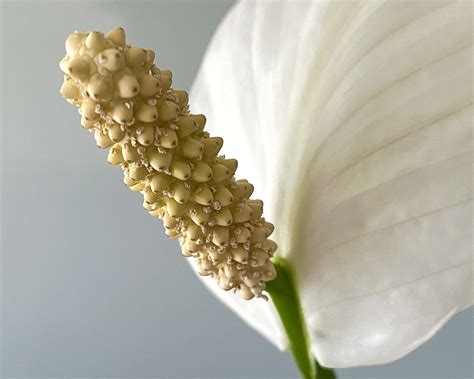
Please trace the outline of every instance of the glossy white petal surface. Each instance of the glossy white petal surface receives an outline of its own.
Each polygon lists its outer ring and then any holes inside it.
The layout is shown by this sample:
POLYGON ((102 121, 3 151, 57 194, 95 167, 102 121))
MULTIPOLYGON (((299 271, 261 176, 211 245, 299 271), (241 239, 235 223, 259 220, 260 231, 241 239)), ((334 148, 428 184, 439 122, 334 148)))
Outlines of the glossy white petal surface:
MULTIPOLYGON (((256 187, 255 196, 264 200, 266 217, 276 225, 274 236, 282 254, 293 264, 313 351, 322 364, 332 367, 343 367, 384 363, 400 358, 428 339, 453 315, 472 304, 472 49, 471 2, 287 2, 243 2, 236 5, 223 22, 210 45, 191 95, 192 111, 206 113, 210 134, 224 136, 224 153, 239 160, 238 175, 249 179, 256 187)), ((257 301, 246 303, 208 283, 213 292, 246 320, 279 346, 284 346, 284 336, 272 304, 257 301)))

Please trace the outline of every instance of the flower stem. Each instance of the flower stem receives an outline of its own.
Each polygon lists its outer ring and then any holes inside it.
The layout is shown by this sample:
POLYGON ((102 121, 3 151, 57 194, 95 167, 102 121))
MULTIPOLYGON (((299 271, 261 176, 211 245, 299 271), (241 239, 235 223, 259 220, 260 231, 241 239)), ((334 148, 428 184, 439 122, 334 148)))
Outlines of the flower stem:
POLYGON ((289 341, 289 346, 298 367, 302 375, 306 379, 329 379, 336 378, 333 370, 322 367, 313 357, 309 348, 309 342, 301 308, 299 297, 296 289, 292 271, 288 262, 284 259, 276 256, 273 260, 277 273, 276 279, 267 283, 266 290, 271 297, 279 314, 289 341))

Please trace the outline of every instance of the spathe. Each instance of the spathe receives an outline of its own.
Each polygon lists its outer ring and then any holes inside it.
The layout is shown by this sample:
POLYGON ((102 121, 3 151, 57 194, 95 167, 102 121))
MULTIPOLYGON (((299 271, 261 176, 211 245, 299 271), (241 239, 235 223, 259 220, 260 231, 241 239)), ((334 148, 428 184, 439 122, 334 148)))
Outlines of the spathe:
MULTIPOLYGON (((313 352, 322 364, 333 368, 386 363, 404 356, 429 338, 456 313, 472 305, 472 49, 471 4, 466 2, 309 2, 241 2, 234 7, 221 24, 208 49, 191 94, 192 111, 206 113, 209 133, 224 137, 224 153, 239 160, 239 172, 255 184, 255 196, 265 201, 265 217, 276 224, 274 238, 280 251, 293 265, 313 352)), ((285 347, 285 337, 273 304, 262 301, 246 302, 204 279, 212 291, 252 326, 281 348, 285 347)))

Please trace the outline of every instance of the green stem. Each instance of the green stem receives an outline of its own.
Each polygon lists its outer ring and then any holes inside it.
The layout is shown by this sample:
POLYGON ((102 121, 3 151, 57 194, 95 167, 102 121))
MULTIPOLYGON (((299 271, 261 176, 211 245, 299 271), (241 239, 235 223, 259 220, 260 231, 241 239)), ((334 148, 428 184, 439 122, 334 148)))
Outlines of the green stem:
POLYGON ((282 258, 278 257, 273 260, 277 273, 276 279, 267 283, 266 290, 272 298, 280 317, 289 341, 289 346, 298 367, 302 375, 306 379, 331 379, 336 378, 333 370, 324 368, 313 358, 309 348, 309 341, 302 313, 299 297, 296 289, 292 271, 288 262, 282 258))

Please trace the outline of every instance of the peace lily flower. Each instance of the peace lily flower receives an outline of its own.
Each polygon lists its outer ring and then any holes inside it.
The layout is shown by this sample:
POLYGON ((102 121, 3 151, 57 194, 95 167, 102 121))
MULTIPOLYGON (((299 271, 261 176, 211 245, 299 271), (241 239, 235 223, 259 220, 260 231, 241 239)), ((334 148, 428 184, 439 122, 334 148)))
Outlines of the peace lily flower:
MULTIPOLYGON (((472 47, 471 2, 410 2, 304 2, 240 2, 228 13, 211 41, 190 95, 194 110, 206 114, 208 132, 224 137, 226 154, 239 158, 239 169, 255 186, 255 195, 265 201, 265 217, 275 224, 273 238, 279 246, 275 256, 284 260, 293 273, 296 292, 300 300, 302 319, 312 354, 326 367, 342 367, 381 364, 403 357, 430 338, 454 315, 472 305, 472 47)), ((213 281, 203 278, 209 289, 250 325, 281 349, 291 348, 281 307, 271 302, 257 301, 246 302, 230 293, 222 292, 213 281)))
MULTIPOLYGON (((80 110, 82 126, 94 133, 98 147, 109 148, 108 163, 123 168, 125 185, 144 196, 143 207, 153 216, 162 218, 167 236, 179 239, 184 256, 192 257, 192 264, 213 293, 279 348, 291 350, 304 377, 315 377, 319 368, 314 359, 331 368, 385 363, 400 358, 431 337, 453 315, 471 305, 472 180, 471 38, 469 6, 465 3, 335 2, 240 2, 230 11, 213 38, 191 94, 192 110, 206 114, 190 114, 187 92, 173 89, 171 72, 154 66, 154 51, 131 46, 120 27, 109 32, 74 33, 66 40, 66 56, 59 64, 65 74, 60 93, 80 110), (239 160, 239 173, 255 184, 236 179, 237 161, 219 154, 223 140, 227 141, 223 152, 239 160)), ((321 374, 331 376, 333 372, 322 369, 321 374)))

